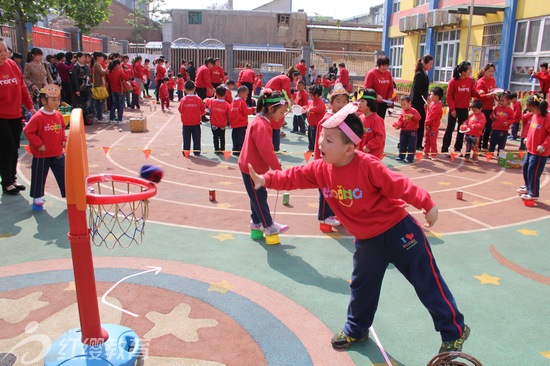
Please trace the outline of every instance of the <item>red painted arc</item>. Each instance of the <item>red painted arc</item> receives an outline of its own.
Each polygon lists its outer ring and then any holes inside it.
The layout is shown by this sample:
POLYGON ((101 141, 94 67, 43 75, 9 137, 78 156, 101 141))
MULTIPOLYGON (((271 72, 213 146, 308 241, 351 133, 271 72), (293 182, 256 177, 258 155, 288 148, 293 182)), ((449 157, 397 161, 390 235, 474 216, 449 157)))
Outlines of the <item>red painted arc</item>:
POLYGON ((525 277, 546 285, 550 285, 550 277, 547 277, 527 269, 511 261, 498 252, 494 246, 495 245, 490 245, 490 251, 494 258, 501 264, 505 267, 525 277))

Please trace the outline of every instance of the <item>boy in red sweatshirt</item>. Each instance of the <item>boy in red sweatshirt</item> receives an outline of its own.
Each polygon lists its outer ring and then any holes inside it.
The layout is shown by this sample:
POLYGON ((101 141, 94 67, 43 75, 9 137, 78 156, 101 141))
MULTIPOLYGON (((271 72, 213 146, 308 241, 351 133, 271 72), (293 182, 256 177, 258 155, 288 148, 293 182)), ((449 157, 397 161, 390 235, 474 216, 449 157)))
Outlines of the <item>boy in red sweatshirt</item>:
POLYGON ((543 95, 543 99, 546 99, 546 96, 550 87, 550 74, 548 68, 548 64, 547 62, 543 62, 539 65, 540 69, 540 72, 535 73, 533 67, 529 70, 532 77, 535 79, 539 80, 540 84, 540 91, 543 95))
POLYGON ((518 99, 517 93, 513 92, 509 95, 512 99, 512 108, 514 112, 514 122, 510 128, 510 133, 511 133, 508 139, 513 140, 517 140, 520 124, 520 123, 522 119, 522 105, 521 100, 518 99))
POLYGON ((492 129, 490 139, 488 152, 494 152, 497 145, 498 145, 497 153, 506 148, 505 147, 509 128, 514 123, 515 114, 513 110, 510 106, 511 97, 509 92, 504 92, 500 97, 498 104, 493 110, 490 117, 492 120, 492 129))
MULTIPOLYGON (((296 104, 300 106, 305 110, 307 109, 308 105, 308 94, 305 88, 305 82, 301 80, 297 82, 297 91, 293 93, 292 98, 296 104)), ((300 115, 293 115, 293 128, 291 132, 294 133, 305 134, 305 120, 308 113, 304 113, 300 115)))
POLYGON ((168 77, 165 77, 162 83, 159 88, 159 97, 162 111, 164 112, 166 106, 166 110, 169 111, 170 102, 169 95, 168 87, 169 79, 168 77))
POLYGON ((230 106, 225 99, 226 89, 224 86, 220 85, 216 87, 216 98, 207 98, 205 101, 206 107, 210 108, 210 121, 213 139, 215 154, 221 154, 225 149, 225 130, 227 123, 230 106))
POLYGON ((234 156, 239 156, 243 145, 248 125, 248 115, 252 115, 255 112, 254 107, 247 107, 247 101, 249 91, 246 86, 240 86, 237 90, 237 97, 232 101, 229 113, 229 119, 232 130, 232 138, 233 146, 232 150, 234 156))
POLYGON ((33 204, 41 207, 44 203, 43 197, 46 180, 50 169, 51 169, 57 182, 62 197, 65 197, 65 156, 63 152, 67 139, 65 133, 65 124, 63 116, 57 109, 59 107, 61 99, 59 86, 52 84, 45 86, 40 92, 40 99, 43 106, 37 113, 32 116, 28 123, 24 128, 24 132, 27 139, 33 156, 31 170, 31 180, 30 195, 33 199, 33 204))
MULTIPOLYGON (((409 96, 401 96, 401 102, 402 112, 398 120, 393 125, 394 128, 400 130, 399 153, 398 157, 394 160, 405 162, 403 163, 412 163, 415 157, 417 133, 421 117, 418 111, 411 107, 411 100, 409 96)), ((380 106, 379 102, 378 106, 380 106)))
POLYGON ((178 74, 177 83, 177 91, 178 101, 181 101, 183 98, 184 92, 184 88, 185 80, 182 74, 178 74))
POLYGON ((171 73, 170 73, 168 78, 169 78, 167 86, 168 90, 169 98, 170 102, 174 100, 174 92, 176 88, 176 83, 171 73))
POLYGON ((425 124, 424 154, 425 156, 429 156, 431 160, 436 160, 438 151, 437 142, 438 134, 442 116, 443 116, 441 99, 443 96, 443 89, 439 87, 433 87, 429 96, 430 103, 426 105, 427 110, 425 124))
POLYGON ((140 110, 139 100, 141 92, 141 90, 140 86, 136 80, 132 80, 131 82, 132 86, 132 92, 131 109, 136 109, 140 110))
POLYGON ((319 143, 322 157, 307 164, 282 171, 264 171, 263 175, 257 175, 250 164, 249 169, 256 188, 265 187, 281 190, 320 188, 343 225, 355 237, 351 283, 351 298, 348 308, 347 321, 342 330, 331 339, 332 347, 339 349, 346 348, 353 344, 367 339, 378 305, 383 278, 389 264, 394 264, 412 285, 421 301, 432 317, 436 330, 441 333, 442 342, 439 352, 461 351, 464 341, 468 338, 470 331, 457 307, 453 296, 441 275, 422 227, 405 209, 406 203, 424 211, 428 227, 433 226, 438 219, 438 210, 427 191, 411 183, 409 179, 391 171, 376 157, 355 150, 364 130, 361 121, 355 114, 357 107, 350 103, 324 123, 319 143))
POLYGON ((486 124, 486 120, 485 116, 482 112, 482 102, 478 100, 473 100, 470 106, 472 112, 469 116, 466 122, 465 129, 462 125, 459 133, 465 133, 466 146, 465 161, 466 162, 478 161, 479 141, 482 136, 486 124), (470 161, 470 153, 473 149, 472 159, 470 161))
POLYGON ((193 140, 193 152, 195 156, 199 156, 201 152, 201 118, 205 113, 206 109, 203 100, 195 94, 195 86, 194 82, 189 80, 185 82, 184 88, 186 96, 180 102, 178 109, 181 115, 183 143, 183 153, 185 157, 185 151, 190 151, 191 137, 193 140))

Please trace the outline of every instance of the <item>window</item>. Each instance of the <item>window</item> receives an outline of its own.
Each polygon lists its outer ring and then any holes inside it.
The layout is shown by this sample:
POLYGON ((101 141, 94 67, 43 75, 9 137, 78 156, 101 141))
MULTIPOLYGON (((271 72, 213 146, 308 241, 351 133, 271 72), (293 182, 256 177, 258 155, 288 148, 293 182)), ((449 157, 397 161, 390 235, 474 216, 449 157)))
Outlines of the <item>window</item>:
POLYGON ((400 0, 392 0, 392 13, 395 13, 400 11, 400 0))
POLYGON ((536 20, 538 21, 531 21, 530 23, 528 37, 527 39, 526 52, 535 52, 537 49, 540 30, 540 20, 536 20))
POLYGON ((278 14, 278 25, 281 25, 288 26, 290 21, 290 15, 288 14, 278 14))
POLYGON ((436 51, 434 57, 435 61, 434 68, 434 81, 441 82, 447 82, 451 79, 453 70, 458 63, 457 59, 460 40, 460 30, 455 30, 451 31, 439 32, 437 34, 436 51))
POLYGON ((202 24, 202 12, 190 11, 188 14, 188 24, 202 24))
POLYGON ((427 0, 417 0, 415 1, 416 5, 414 6, 418 6, 422 5, 427 4, 430 2, 427 0))
POLYGON ((539 50, 543 52, 546 51, 550 51, 550 18, 546 18, 545 20, 543 33, 542 35, 541 50, 539 50))
POLYGON ((422 58, 426 53, 426 34, 421 34, 419 38, 418 57, 418 59, 422 58))
POLYGON ((404 45, 404 37, 400 37, 396 38, 390 38, 390 56, 389 54, 390 62, 390 67, 389 69, 391 73, 393 78, 401 78, 402 74, 403 55, 404 45))
POLYGON ((514 48, 514 52, 524 52, 525 47, 525 43, 524 41, 526 38, 528 22, 521 22, 517 24, 516 37, 516 43, 514 48))

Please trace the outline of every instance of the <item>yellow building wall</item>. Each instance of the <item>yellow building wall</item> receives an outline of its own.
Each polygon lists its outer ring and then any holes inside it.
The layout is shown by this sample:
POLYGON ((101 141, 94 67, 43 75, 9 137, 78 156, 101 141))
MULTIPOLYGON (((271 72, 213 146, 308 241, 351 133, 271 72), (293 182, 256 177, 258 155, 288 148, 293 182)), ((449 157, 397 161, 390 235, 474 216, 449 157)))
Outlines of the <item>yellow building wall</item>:
POLYGON ((518 20, 541 16, 550 15, 550 2, 546 0, 536 1, 538 0, 518 0, 518 6, 516 15, 516 19, 518 20))
POLYGON ((419 34, 415 33, 405 37, 404 39, 404 43, 403 60, 404 64, 402 66, 402 80, 413 80, 414 76, 414 71, 418 57, 418 52, 419 34))

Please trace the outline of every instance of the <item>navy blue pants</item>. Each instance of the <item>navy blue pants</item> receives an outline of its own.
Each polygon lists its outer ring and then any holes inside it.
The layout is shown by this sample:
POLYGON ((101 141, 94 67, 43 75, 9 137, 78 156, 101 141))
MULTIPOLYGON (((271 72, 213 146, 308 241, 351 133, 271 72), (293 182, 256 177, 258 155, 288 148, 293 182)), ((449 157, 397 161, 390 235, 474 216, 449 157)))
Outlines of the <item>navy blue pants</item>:
POLYGON ((399 158, 405 159, 409 162, 413 162, 415 155, 417 140, 416 142, 417 136, 417 131, 416 130, 412 131, 400 131, 399 152, 399 158))
POLYGON ((57 182, 62 197, 66 197, 65 186, 65 155, 63 154, 55 157, 39 158, 33 157, 31 168, 31 175, 30 196, 33 198, 43 197, 46 180, 50 169, 51 169, 57 182))
POLYGON ((319 221, 323 221, 329 217, 334 215, 334 214, 331 208, 328 203, 327 203, 321 190, 319 188, 319 200, 318 219, 319 221))
POLYGON ((492 121, 490 117, 491 113, 492 115, 492 110, 482 110, 482 113, 485 115, 486 119, 486 124, 484 128, 483 136, 480 140, 480 147, 484 149, 487 149, 492 129, 492 121))
POLYGON ((233 154, 238 155, 242 149, 242 145, 243 146, 247 128, 245 125, 245 127, 241 127, 235 128, 232 129, 232 136, 233 146, 232 151, 233 149, 233 154))
POLYGON ((272 132, 272 142, 274 147, 274 151, 277 152, 280 150, 280 129, 273 129, 272 132))
POLYGON ((18 151, 20 144, 21 133, 23 128, 21 118, 17 118, 15 119, 0 119, 0 176, 2 181, 1 184, 3 188, 5 188, 15 183, 17 166, 19 156, 18 151))
POLYGON ((527 186, 528 193, 530 196, 538 198, 540 193, 540 178, 544 170, 547 160, 548 156, 541 156, 532 154, 527 151, 523 164, 523 175, 526 188, 527 186))
POLYGON ((262 224, 264 228, 268 228, 273 223, 269 207, 267 202, 267 198, 268 194, 265 186, 255 191, 253 181, 249 174, 241 172, 246 190, 250 199, 251 211, 251 219, 254 224, 262 224))
POLYGON ((183 144, 183 151, 191 150, 191 137, 193 141, 193 150, 192 152, 196 155, 200 155, 201 149, 201 129, 200 125, 186 126, 182 126, 183 144))
POLYGON ((504 150, 505 148, 506 143, 508 134, 507 131, 499 130, 492 130, 491 132, 488 151, 490 152, 494 152, 496 147, 497 146, 498 146, 498 150, 496 151, 504 150))
POLYGON ((214 148, 216 152, 223 151, 225 151, 225 128, 211 127, 212 132, 213 136, 213 140, 214 148))
POLYGON ((293 118, 293 132, 298 132, 305 133, 305 119, 306 115, 294 115, 293 118))
MULTIPOLYGON (((467 120, 468 116, 468 108, 456 108, 456 117, 453 117, 451 113, 448 114, 448 123, 443 137, 441 151, 443 153, 448 153, 452 140, 452 136, 456 126, 456 130, 459 131, 461 125, 467 120)), ((457 133, 454 148, 454 150, 458 152, 462 150, 464 139, 464 133, 457 133)))
POLYGON ((353 256, 353 269, 351 285, 351 298, 348 309, 347 321, 344 327, 345 333, 354 338, 361 338, 367 335, 377 309, 383 278, 389 262, 393 264, 413 286, 419 298, 431 315, 436 329, 441 335, 442 341, 454 341, 462 336, 464 325, 463 315, 458 311, 454 298, 440 274, 428 242, 421 227, 411 216, 407 215, 404 219, 382 234, 367 240, 355 240, 355 252, 353 256))
POLYGON ((308 150, 312 152, 314 151, 314 147, 316 142, 316 134, 317 128, 314 126, 308 126, 308 150))

